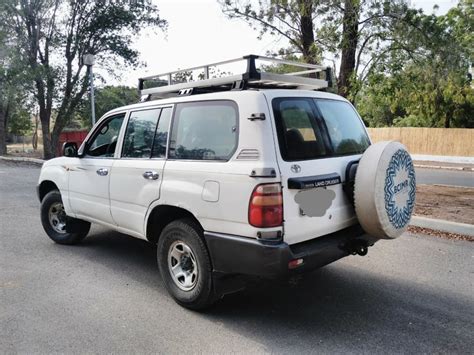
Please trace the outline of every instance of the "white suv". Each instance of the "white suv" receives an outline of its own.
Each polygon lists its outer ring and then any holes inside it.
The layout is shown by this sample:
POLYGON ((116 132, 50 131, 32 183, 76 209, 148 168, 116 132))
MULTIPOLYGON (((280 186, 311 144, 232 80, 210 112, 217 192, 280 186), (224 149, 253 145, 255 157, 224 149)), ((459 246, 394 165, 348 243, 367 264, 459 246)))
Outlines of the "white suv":
POLYGON ((394 238, 403 232, 410 218, 414 199, 414 175, 410 157, 404 165, 396 159, 401 168, 395 168, 392 199, 396 210, 387 209, 388 222, 381 217, 377 185, 382 180, 382 194, 386 200, 387 172, 379 178, 380 164, 392 143, 373 153, 364 169, 369 176, 358 182, 355 175, 362 165, 361 156, 371 144, 364 124, 351 104, 339 96, 323 92, 295 89, 251 89, 250 85, 239 90, 194 94, 153 100, 112 110, 99 120, 78 150, 73 144, 65 143, 64 156, 48 161, 42 167, 38 188, 42 223, 47 234, 57 243, 72 244, 79 242, 87 235, 92 221, 156 244, 159 269, 168 291, 179 304, 194 309, 206 307, 224 294, 242 288, 240 276, 283 277, 320 267, 350 254, 366 255, 367 248, 380 238, 394 238), (354 206, 354 182, 356 186, 356 214, 354 206), (396 230, 391 234, 388 227, 396 230))

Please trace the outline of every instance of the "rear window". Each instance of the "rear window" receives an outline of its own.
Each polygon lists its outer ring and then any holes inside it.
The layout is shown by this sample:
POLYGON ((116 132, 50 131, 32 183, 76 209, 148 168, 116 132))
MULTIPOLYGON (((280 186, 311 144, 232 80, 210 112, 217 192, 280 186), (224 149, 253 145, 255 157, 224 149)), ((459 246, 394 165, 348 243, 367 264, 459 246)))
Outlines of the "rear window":
POLYGON ((352 106, 342 101, 305 98, 279 98, 272 101, 276 124, 281 155, 285 161, 308 160, 331 156, 359 154, 364 152, 370 143, 363 125, 352 106))
POLYGON ((336 155, 361 154, 366 150, 370 143, 365 130, 360 120, 353 107, 346 102, 333 100, 329 100, 317 99, 315 102, 325 122, 328 132, 333 150, 336 155))

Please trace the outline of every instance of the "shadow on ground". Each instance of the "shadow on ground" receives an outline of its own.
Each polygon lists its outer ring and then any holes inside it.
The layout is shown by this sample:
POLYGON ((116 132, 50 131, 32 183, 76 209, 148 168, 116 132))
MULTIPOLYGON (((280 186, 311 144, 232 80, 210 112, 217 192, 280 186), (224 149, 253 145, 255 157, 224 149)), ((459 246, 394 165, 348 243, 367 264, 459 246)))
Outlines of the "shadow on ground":
MULTIPOLYGON (((307 275, 296 284, 263 281, 242 292, 227 296, 210 309, 199 315, 262 344, 270 351, 301 351, 306 352, 327 351, 336 352, 351 349, 355 352, 384 351, 400 353, 407 352, 450 352, 469 353, 474 347, 472 335, 473 323, 472 301, 441 290, 437 291, 432 285, 419 285, 408 280, 401 280, 380 275, 376 270, 361 269, 357 265, 357 258, 349 262, 335 263, 307 275)), ((100 263, 140 282, 152 289, 161 297, 168 297, 156 267, 156 248, 148 243, 119 233, 99 230, 94 232, 79 246, 70 249, 70 253, 81 254, 91 262, 100 263)), ((159 313, 160 309, 149 311, 159 313)))

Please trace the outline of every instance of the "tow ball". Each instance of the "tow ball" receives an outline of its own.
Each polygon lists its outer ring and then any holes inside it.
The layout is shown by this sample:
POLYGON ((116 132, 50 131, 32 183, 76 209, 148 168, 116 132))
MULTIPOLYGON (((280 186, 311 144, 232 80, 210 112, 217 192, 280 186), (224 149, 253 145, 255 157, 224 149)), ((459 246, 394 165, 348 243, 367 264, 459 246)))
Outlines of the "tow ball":
POLYGON ((369 246, 367 241, 360 239, 355 239, 357 240, 350 241, 347 245, 347 249, 350 254, 355 255, 365 256, 367 254, 368 250, 368 246, 369 246))

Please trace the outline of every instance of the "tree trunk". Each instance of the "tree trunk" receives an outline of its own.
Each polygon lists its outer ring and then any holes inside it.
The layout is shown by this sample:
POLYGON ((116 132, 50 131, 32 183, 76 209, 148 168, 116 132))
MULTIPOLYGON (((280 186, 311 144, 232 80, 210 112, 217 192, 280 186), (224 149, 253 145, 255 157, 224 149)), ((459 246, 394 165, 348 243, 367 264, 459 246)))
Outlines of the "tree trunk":
POLYGON ((453 115, 453 110, 449 109, 448 109, 446 114, 445 121, 445 128, 449 128, 451 127, 451 123, 453 115))
POLYGON ((67 119, 58 115, 53 129, 51 135, 51 145, 53 150, 54 148, 54 152, 56 153, 59 146, 59 140, 61 133, 66 125, 67 119))
POLYGON ((314 27, 312 17, 313 8, 313 4, 312 0, 300 0, 299 4, 301 11, 300 27, 301 35, 301 41, 302 53, 304 61, 311 64, 316 64, 317 60, 317 54, 315 50, 314 40, 314 27))
POLYGON ((345 9, 343 17, 342 51, 340 68, 338 82, 338 93, 342 96, 347 97, 350 93, 352 88, 351 81, 354 71, 356 63, 356 53, 358 41, 358 25, 360 13, 360 0, 345 0, 345 9))
POLYGON ((40 119, 42 128, 43 148, 43 157, 47 160, 55 157, 55 153, 53 150, 52 141, 51 143, 50 124, 50 118, 46 111, 45 110, 40 108, 40 119))
POLYGON ((5 155, 7 151, 6 148, 6 117, 5 113, 2 108, 1 110, 0 108, 0 155, 5 155))

